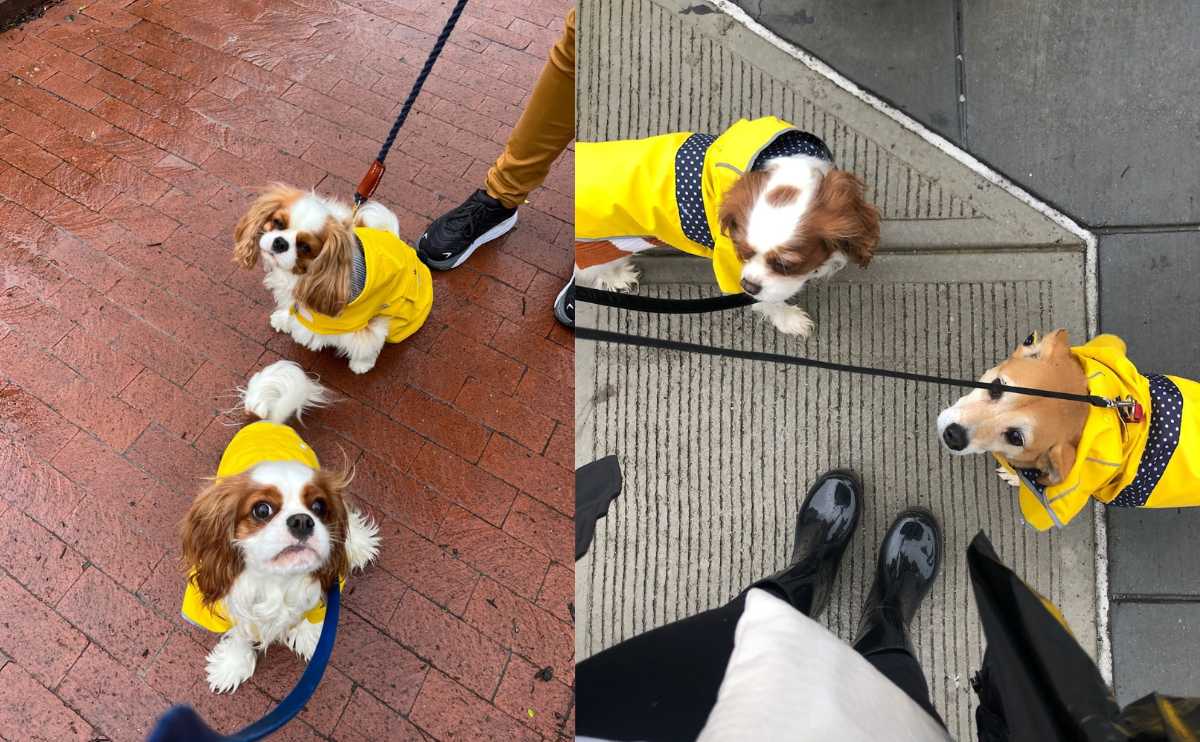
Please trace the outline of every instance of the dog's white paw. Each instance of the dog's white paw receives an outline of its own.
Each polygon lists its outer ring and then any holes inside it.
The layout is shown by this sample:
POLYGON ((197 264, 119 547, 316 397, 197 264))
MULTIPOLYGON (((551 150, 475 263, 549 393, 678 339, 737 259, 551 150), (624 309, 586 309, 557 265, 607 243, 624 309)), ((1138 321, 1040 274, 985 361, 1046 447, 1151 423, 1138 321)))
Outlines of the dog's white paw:
POLYGON ((252 645, 245 641, 227 634, 213 649, 207 657, 207 681, 211 690, 216 693, 221 693, 233 691, 251 676, 255 669, 257 657, 252 645))
POLYGON ((802 337, 807 337, 812 331, 815 325, 808 313, 799 307, 785 304, 772 304, 760 303, 752 306, 753 310, 768 318, 780 333, 802 337))
POLYGON ((1019 477, 1002 466, 998 466, 996 469, 996 473, 1002 481, 1010 485, 1016 487, 1020 486, 1020 481, 1019 477))
POLYGON ((287 632, 285 639, 288 647, 307 662, 311 659, 319 640, 322 631, 323 623, 313 623, 304 618, 287 632))
POLYGON ((610 269, 598 274, 595 279, 596 287, 602 290, 620 292, 631 292, 637 289, 640 279, 641 272, 630 260, 620 260, 610 269))
POLYGON ((290 324, 290 314, 288 310, 284 309, 277 309, 270 314, 270 324, 272 328, 278 332, 288 332, 290 324))
POLYGON ((371 370, 375 365, 376 357, 366 359, 360 358, 351 358, 349 361, 349 367, 352 372, 358 374, 364 374, 371 370))
POLYGON ((354 508, 348 508, 348 532, 345 543, 346 552, 352 570, 359 570, 363 568, 375 559, 378 553, 380 540, 378 525, 369 517, 354 508))

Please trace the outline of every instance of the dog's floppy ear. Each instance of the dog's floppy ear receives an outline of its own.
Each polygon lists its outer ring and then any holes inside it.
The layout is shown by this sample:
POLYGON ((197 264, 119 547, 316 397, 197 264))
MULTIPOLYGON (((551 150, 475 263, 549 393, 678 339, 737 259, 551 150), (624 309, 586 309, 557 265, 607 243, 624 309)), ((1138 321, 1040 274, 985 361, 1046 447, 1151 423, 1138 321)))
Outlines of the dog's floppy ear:
POLYGON ((1076 452, 1075 446, 1070 443, 1062 442, 1054 445, 1039 457, 1037 461, 1037 467, 1042 473, 1038 479, 1039 483, 1047 486, 1059 484, 1065 479, 1074 463, 1076 452))
POLYGON ((309 264, 295 291, 297 300, 314 311, 330 316, 338 315, 347 304, 352 268, 352 254, 355 238, 351 227, 339 222, 330 222, 326 230, 326 239, 317 258, 309 264))
POLYGON ((826 242, 830 249, 841 251, 861 267, 865 267, 870 263, 879 241, 880 221, 878 209, 865 199, 863 182, 852 173, 842 170, 832 170, 823 177, 815 199, 814 214, 809 220, 815 229, 817 236, 826 242))
POLYGON ((205 605, 211 605, 228 593, 244 565, 241 552, 234 543, 239 507, 243 496, 250 487, 247 479, 243 476, 216 479, 196 497, 181 525, 183 567, 188 570, 195 570, 194 581, 202 596, 205 605))
POLYGON ((295 199, 298 194, 296 190, 277 183, 263 192, 252 204, 236 225, 234 238, 235 242, 233 258, 235 263, 244 268, 252 268, 257 264, 259 253, 259 240, 265 224, 271 219, 276 212, 295 199))
MULTIPOLYGON (((345 491, 352 477, 348 474, 324 469, 317 471, 310 486, 314 494, 326 499, 327 510, 321 518, 329 531, 332 548, 327 562, 317 574, 323 591, 328 591, 335 581, 349 573, 350 569, 349 556, 345 546, 349 528, 347 507, 344 498, 345 491)), ((308 492, 306 492, 306 505, 311 504, 308 500, 308 492)))
POLYGON ((751 171, 745 173, 727 190, 722 199, 718 211, 718 221, 721 234, 734 240, 740 240, 746 225, 746 220, 758 196, 769 180, 769 174, 765 171, 751 171))

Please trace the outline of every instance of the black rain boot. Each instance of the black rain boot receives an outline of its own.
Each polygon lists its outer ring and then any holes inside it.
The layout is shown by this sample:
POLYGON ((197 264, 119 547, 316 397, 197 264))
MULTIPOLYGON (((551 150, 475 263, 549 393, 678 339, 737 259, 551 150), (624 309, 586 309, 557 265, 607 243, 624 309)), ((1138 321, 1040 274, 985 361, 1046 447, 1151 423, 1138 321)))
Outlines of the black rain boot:
POLYGON ((810 488, 798 513, 791 565, 772 576, 760 580, 751 586, 766 589, 785 599, 800 612, 811 617, 817 617, 826 607, 841 558, 857 526, 862 503, 862 486, 857 476, 848 470, 834 470, 819 477, 810 488))
POLYGON ((910 508, 898 515, 886 534, 880 548, 876 577, 864 605, 857 638, 853 646, 863 657, 890 650, 902 650, 914 655, 908 629, 921 602, 934 583, 939 571, 942 554, 942 536, 939 523, 931 512, 922 508, 910 508))

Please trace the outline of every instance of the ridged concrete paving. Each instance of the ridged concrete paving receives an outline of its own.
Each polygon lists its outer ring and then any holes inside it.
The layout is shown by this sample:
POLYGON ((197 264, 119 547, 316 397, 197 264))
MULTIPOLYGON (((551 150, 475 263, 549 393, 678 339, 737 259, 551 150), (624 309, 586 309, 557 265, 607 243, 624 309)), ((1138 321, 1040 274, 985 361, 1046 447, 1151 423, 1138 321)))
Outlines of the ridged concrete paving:
MULTIPOLYGON (((1038 534, 1022 524, 1012 489, 1000 482, 984 457, 951 458, 938 447, 933 415, 959 393, 949 388, 612 345, 577 344, 576 457, 582 463, 614 452, 621 457, 625 491, 598 526, 592 551, 576 564, 577 654, 581 659, 638 633, 723 603, 747 584, 787 563, 797 508, 812 477, 832 467, 850 467, 864 476, 868 505, 824 621, 843 638, 852 638, 873 570, 877 545, 892 517, 907 505, 922 504, 937 513, 945 529, 947 555, 937 587, 921 611, 913 634, 937 704, 956 735, 967 736, 973 699, 967 683, 983 652, 963 556, 969 539, 982 528, 1009 564, 1061 607, 1084 646, 1094 646, 1093 530, 1088 512, 1073 527, 1052 535, 1038 534)), ((1084 268, 1077 253, 887 255, 870 271, 856 271, 806 293, 805 304, 819 325, 808 342, 786 339, 745 309, 693 319, 580 308, 580 324, 733 348, 752 349, 939 374, 974 376, 1035 327, 1063 326, 1082 333, 1085 315, 1076 290, 1084 268)), ((698 261, 658 259, 643 293, 681 298, 706 295, 706 266, 698 261)))
MULTIPOLYGON (((961 393, 954 389, 582 342, 577 345, 576 460, 581 464, 612 452, 620 456, 627 486, 598 528, 593 548, 576 566, 577 658, 581 659, 638 633, 719 604, 786 561, 797 507, 812 476, 834 466, 853 466, 866 481, 868 506, 825 620, 840 636, 851 638, 872 574, 877 544, 893 515, 911 503, 929 506, 942 519, 948 544, 944 572, 918 619, 914 634, 935 702, 956 738, 973 737, 971 675, 980 662, 982 645, 963 558, 966 542, 982 528, 1005 560, 1062 608, 1085 649, 1097 651, 1094 530, 1089 512, 1057 535, 1037 534, 1022 524, 1012 489, 1000 483, 985 458, 952 459, 937 446, 935 413, 961 393)), ((1063 326, 1082 338, 1091 324, 1086 289, 1093 269, 1083 239, 990 178, 966 167, 960 159, 762 39, 722 12, 698 12, 694 3, 623 0, 580 3, 578 122, 580 140, 635 137, 682 129, 717 132, 738 118, 774 113, 818 134, 829 143, 839 164, 860 174, 885 215, 883 252, 866 272, 850 268, 828 285, 810 287, 801 300, 818 324, 808 341, 785 338, 745 310, 700 317, 663 317, 579 307, 579 324, 741 348, 969 377, 979 374, 1032 330, 1063 326)), ((689 258, 647 258, 642 293, 678 297, 709 295, 715 291, 708 266, 689 258)))
POLYGON ((829 146, 839 166, 862 176, 885 218, 884 241, 890 247, 990 247, 1080 245, 1080 239, 1001 188, 973 172, 886 113, 873 108, 762 39, 722 12, 699 12, 686 0, 585 0, 580 4, 577 91, 577 137, 581 142, 640 137, 672 131, 691 130, 718 133, 737 119, 774 114, 820 136, 829 146))

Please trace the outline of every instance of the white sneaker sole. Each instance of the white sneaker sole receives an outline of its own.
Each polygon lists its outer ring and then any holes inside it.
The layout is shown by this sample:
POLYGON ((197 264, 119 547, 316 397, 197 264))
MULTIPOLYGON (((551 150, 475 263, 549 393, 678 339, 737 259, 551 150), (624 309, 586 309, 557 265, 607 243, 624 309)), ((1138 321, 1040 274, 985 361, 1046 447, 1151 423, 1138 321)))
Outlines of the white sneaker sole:
POLYGON ((515 211, 512 216, 490 229, 475 240, 458 256, 447 261, 428 260, 428 266, 441 271, 451 270, 458 267, 468 260, 479 247, 502 236, 513 229, 517 222, 518 215, 515 211))
POLYGON ((560 304, 564 303, 564 297, 573 284, 573 280, 564 285, 556 297, 553 307, 555 317, 562 325, 574 328, 574 324, 573 320, 568 322, 564 314, 560 309, 560 304))

